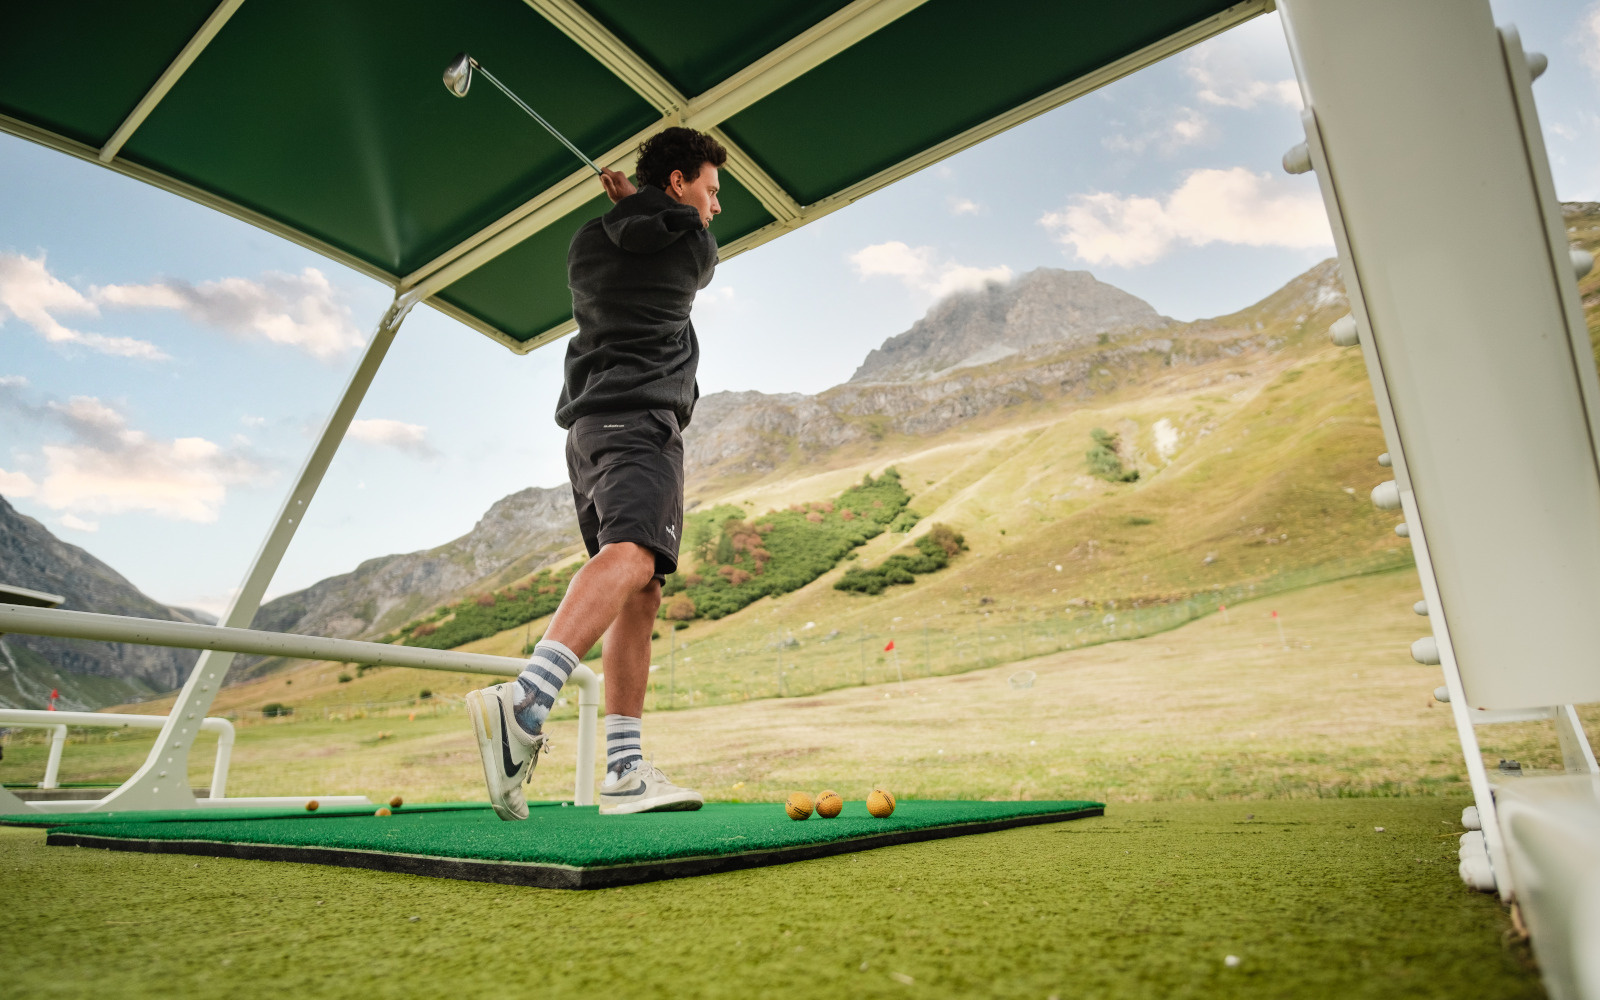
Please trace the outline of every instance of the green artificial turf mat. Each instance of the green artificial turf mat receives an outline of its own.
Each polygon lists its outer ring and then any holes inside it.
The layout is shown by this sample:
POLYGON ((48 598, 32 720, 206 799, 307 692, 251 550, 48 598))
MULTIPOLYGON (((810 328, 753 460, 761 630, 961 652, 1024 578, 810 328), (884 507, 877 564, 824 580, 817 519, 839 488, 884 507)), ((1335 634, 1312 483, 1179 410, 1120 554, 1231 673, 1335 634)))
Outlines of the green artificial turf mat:
POLYGON ((503 822, 487 809, 404 812, 389 816, 138 821, 51 829, 47 842, 52 845, 320 863, 434 876, 556 888, 597 888, 787 862, 892 845, 1100 815, 1104 805, 1086 801, 905 801, 886 819, 870 817, 863 802, 848 802, 838 819, 790 820, 780 804, 711 804, 698 811, 601 816, 595 807, 541 805, 523 822, 503 822))
MULTIPOLYGON (((379 803, 357 805, 325 805, 312 812, 301 807, 218 807, 183 810, 131 810, 73 813, 28 813, 0 817, 0 825, 30 827, 57 828, 109 824, 137 824, 177 822, 196 823, 372 817, 379 803)), ((396 811, 403 813, 440 812, 490 809, 485 803, 424 803, 404 806, 396 811)))

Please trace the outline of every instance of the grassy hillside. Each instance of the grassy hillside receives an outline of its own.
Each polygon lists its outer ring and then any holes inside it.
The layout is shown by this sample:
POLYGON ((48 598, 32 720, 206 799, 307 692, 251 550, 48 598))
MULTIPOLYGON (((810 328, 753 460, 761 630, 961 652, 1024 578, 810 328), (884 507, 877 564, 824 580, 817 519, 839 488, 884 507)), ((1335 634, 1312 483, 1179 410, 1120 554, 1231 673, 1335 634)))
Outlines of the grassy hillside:
MULTIPOLYGON (((1373 509, 1367 494, 1389 475, 1374 460, 1385 449, 1360 352, 1329 347, 1325 329, 1348 309, 1326 262, 1254 306, 1231 315, 1167 329, 1164 352, 1141 332, 1052 356, 1012 357, 991 367, 995 372, 1117 356, 1122 367, 1096 369, 1090 385, 1052 391, 1034 383, 1012 403, 933 436, 883 433, 819 456, 800 448, 776 449, 787 456, 775 470, 692 481, 689 500, 703 518, 753 527, 800 509, 813 516, 866 478, 894 468, 919 520, 908 532, 902 520, 856 547, 840 546, 833 567, 797 590, 745 582, 737 611, 717 603, 719 618, 699 613, 684 631, 658 630, 652 709, 803 694, 919 672, 953 673, 1058 650, 1161 632, 1240 600, 1411 564, 1409 547, 1391 531, 1399 515, 1373 509), (947 524, 967 545, 946 567, 874 594, 842 591, 834 586, 851 569, 880 566, 894 553, 918 554, 913 544, 936 524, 947 524), (1120 462, 1140 475, 1131 483, 1096 476, 1089 455, 1098 427, 1118 435, 1120 462)), ((375 670, 338 685, 339 665, 307 664, 262 688, 261 698, 313 704, 381 702, 414 697, 424 685, 375 670)), ((549 620, 538 616, 460 646, 474 651, 518 656, 549 620)), ((698 575, 711 590, 730 591, 733 565, 710 557, 702 567, 688 544, 683 577, 698 575)), ((1568 212, 1569 237, 1600 250, 1600 209, 1585 205, 1568 212)), ((1581 283, 1592 324, 1600 329, 1599 270, 1581 283)), ((469 682, 440 676, 430 687, 453 691, 469 682)), ((498 588, 532 582, 496 580, 498 588)))

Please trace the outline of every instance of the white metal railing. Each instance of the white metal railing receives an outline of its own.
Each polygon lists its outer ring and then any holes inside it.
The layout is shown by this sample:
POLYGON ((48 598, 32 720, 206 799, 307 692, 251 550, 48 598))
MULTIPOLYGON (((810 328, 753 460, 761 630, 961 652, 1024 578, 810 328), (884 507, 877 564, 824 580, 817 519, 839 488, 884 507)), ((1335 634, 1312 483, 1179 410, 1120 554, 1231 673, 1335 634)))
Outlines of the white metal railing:
MULTIPOLYGON (((344 662, 516 677, 526 665, 524 659, 329 638, 45 608, 33 608, 0 604, 0 633, 14 633, 344 662)), ((601 681, 587 665, 579 664, 568 681, 578 687, 578 736, 574 804, 594 804, 595 743, 597 739, 601 681)), ((108 717, 99 713, 40 713, 102 720, 108 717)), ((128 716, 148 720, 157 728, 167 721, 163 716, 128 716)), ((221 798, 213 790, 212 799, 221 798)))
MULTIPOLYGON (((103 728, 140 728, 159 729, 165 722, 165 716, 60 711, 0 709, 0 726, 36 727, 54 729, 44 778, 37 786, 42 789, 59 788, 59 769, 68 726, 103 728)), ((199 728, 204 732, 215 732, 219 738, 209 793, 210 798, 223 798, 235 737, 234 727, 226 718, 212 717, 204 719, 199 728)))

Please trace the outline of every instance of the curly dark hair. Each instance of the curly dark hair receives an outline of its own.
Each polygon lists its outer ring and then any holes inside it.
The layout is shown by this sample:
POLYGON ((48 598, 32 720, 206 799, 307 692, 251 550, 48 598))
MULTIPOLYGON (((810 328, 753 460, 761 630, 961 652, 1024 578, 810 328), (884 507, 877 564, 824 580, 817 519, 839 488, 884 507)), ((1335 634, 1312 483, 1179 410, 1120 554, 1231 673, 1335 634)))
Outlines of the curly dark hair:
POLYGON ((719 168, 727 161, 727 152, 723 146, 708 134, 686 127, 669 127, 652 136, 641 145, 636 168, 636 180, 642 185, 647 184, 666 190, 673 171, 681 171, 686 181, 695 181, 703 164, 707 163, 719 168))

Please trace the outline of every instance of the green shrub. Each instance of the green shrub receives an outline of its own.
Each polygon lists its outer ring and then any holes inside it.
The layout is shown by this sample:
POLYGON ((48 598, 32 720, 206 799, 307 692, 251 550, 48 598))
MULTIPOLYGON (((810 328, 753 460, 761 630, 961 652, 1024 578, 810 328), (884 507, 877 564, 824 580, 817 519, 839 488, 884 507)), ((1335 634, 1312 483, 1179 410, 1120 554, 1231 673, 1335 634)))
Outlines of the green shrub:
POLYGON ((852 567, 833 585, 836 590, 877 595, 889 586, 914 583, 915 575, 930 573, 946 567, 952 557, 965 548, 964 537, 943 523, 935 523, 928 532, 913 543, 914 553, 900 552, 891 555, 876 567, 852 567))
POLYGON ((341 672, 337 678, 338 683, 347 683, 351 682, 353 678, 350 674, 341 672))
POLYGON ((278 702, 264 704, 261 710, 263 716, 268 718, 289 716, 294 713, 294 707, 278 702))
POLYGON ((416 622, 401 630, 404 645, 438 649, 452 649, 476 639, 485 638, 552 613, 558 608, 575 567, 556 572, 544 570, 534 576, 526 588, 520 587, 497 594, 476 595, 436 611, 425 621, 416 622))
POLYGON ((868 476, 832 500, 798 504, 751 519, 741 507, 726 505, 690 514, 685 529, 686 546, 700 562, 693 573, 672 573, 663 586, 662 618, 681 622, 694 618, 719 619, 765 596, 791 592, 812 582, 869 539, 880 534, 903 513, 910 498, 896 470, 890 468, 877 477, 868 476))
POLYGON ((904 508, 896 517, 890 525, 889 531, 896 533, 902 533, 909 532, 921 519, 921 515, 910 508, 904 508))
POLYGON ((1101 428, 1094 428, 1091 432, 1092 446, 1085 454, 1090 473, 1109 482, 1133 482, 1139 479, 1139 470, 1125 468, 1120 457, 1120 442, 1118 436, 1101 428))
POLYGON ((433 694, 431 690, 425 688, 420 691, 418 696, 420 700, 428 700, 432 698, 433 694))

